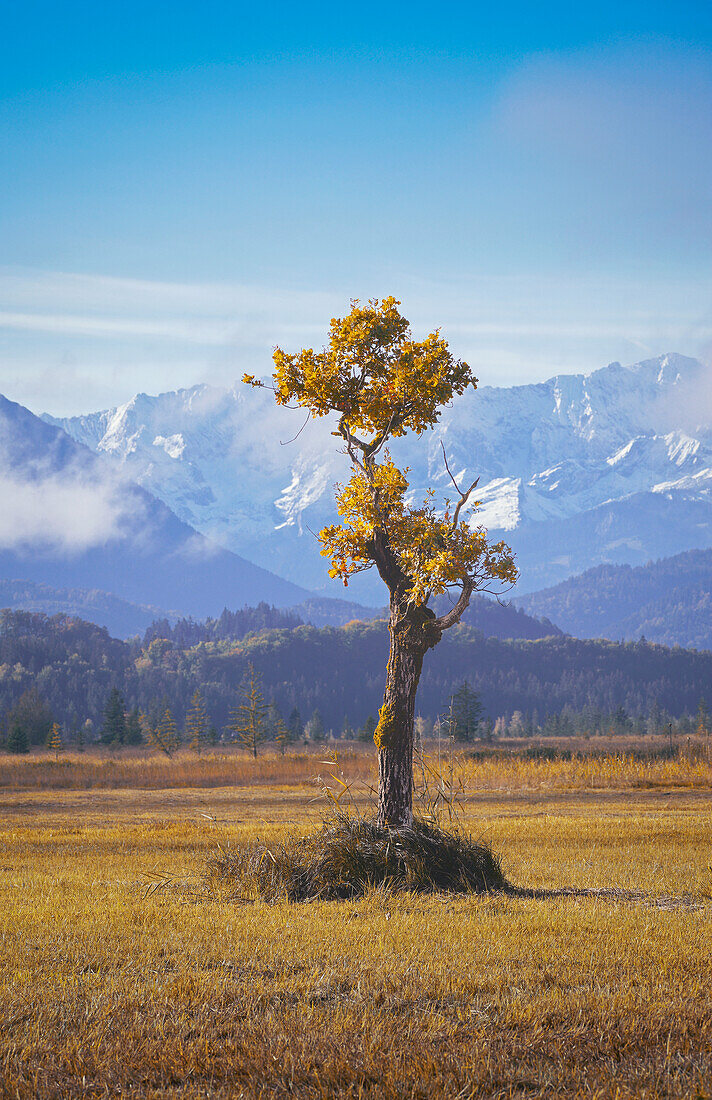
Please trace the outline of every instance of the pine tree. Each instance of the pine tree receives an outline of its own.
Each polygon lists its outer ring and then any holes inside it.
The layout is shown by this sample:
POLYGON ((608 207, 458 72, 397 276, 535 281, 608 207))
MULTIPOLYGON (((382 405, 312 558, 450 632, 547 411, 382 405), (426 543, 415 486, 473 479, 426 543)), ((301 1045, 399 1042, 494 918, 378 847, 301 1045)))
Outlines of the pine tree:
POLYGON ((104 710, 104 719, 101 737, 103 744, 122 745, 126 742, 126 727, 125 702, 119 690, 115 687, 111 689, 104 710))
POLYGON ((8 730, 12 730, 14 726, 22 727, 23 733, 20 737, 21 742, 23 736, 28 748, 33 745, 44 745, 55 719, 50 708, 34 687, 25 691, 8 714, 7 719, 8 730))
POLYGON ((27 734, 25 726, 19 720, 14 720, 10 724, 7 746, 8 752, 15 754, 25 754, 29 752, 29 746, 27 734))
POLYGON ((308 723, 308 729, 310 740, 316 743, 322 743, 325 739, 325 729, 323 719, 318 709, 315 709, 308 723))
POLYGON ((277 740, 277 733, 280 723, 284 724, 283 716, 275 703, 272 700, 268 705, 266 710, 264 723, 266 740, 277 740))
POLYGON ((140 715, 138 709, 134 707, 126 714, 125 731, 125 744, 132 746, 136 746, 142 744, 144 739, 143 734, 140 715))
POLYGON ((208 739, 208 718, 203 697, 198 687, 194 693, 186 717, 186 737, 189 747, 199 754, 206 746, 208 739))
POLYGON ((476 739, 482 715, 483 709, 478 693, 471 689, 466 680, 451 696, 450 712, 452 723, 452 734, 457 741, 471 742, 476 739))
POLYGON ((170 708, 166 707, 160 720, 151 732, 151 743, 162 751, 170 758, 179 746, 179 741, 176 723, 170 708))
POLYGON ((231 710, 228 728, 233 732, 235 740, 252 753, 257 758, 259 745, 265 738, 265 714, 266 708, 259 678, 250 662, 247 674, 240 689, 238 706, 231 710))
POLYGON ((293 740, 290 728, 286 725, 280 716, 275 726, 274 738, 278 745, 282 755, 285 755, 287 749, 293 740))
POLYGON ((705 699, 701 698, 698 706, 697 717, 697 722, 696 733, 702 738, 706 738, 710 736, 710 722, 708 709, 705 699))
POLYGON ((365 721, 358 734, 358 740, 362 742, 372 742, 377 724, 375 718, 372 716, 368 716, 365 721))
POLYGON ((58 760, 59 754, 60 752, 64 751, 64 745, 60 728, 58 724, 54 723, 47 738, 46 747, 55 754, 55 759, 58 760))
POLYGON ((305 731, 298 707, 294 707, 289 718, 288 728, 293 742, 297 743, 303 740, 305 731))

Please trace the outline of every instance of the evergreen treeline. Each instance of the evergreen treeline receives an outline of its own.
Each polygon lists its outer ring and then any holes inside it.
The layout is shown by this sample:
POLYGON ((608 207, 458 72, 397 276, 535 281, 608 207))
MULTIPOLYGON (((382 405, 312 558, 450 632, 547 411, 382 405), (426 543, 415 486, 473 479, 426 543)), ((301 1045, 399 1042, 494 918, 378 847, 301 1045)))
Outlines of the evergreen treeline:
MULTIPOLYGON (((34 716, 28 726, 30 743, 44 743, 53 722, 60 722, 70 740, 80 734, 88 741, 101 739, 112 720, 122 726, 115 700, 112 718, 106 714, 112 691, 117 691, 134 739, 138 714, 143 716, 144 731, 157 730, 168 712, 178 731, 183 731, 196 690, 200 690, 213 741, 227 730, 250 665, 257 674, 273 731, 279 718, 300 740, 304 723, 312 740, 332 733, 361 732, 371 723, 381 703, 388 646, 387 625, 382 621, 319 629, 308 626, 264 631, 237 642, 216 640, 180 649, 171 639, 153 638, 147 646, 113 640, 105 630, 79 620, 20 612, 0 613, 0 722, 6 743, 19 705, 34 716)), ((445 716, 452 696, 466 681, 483 709, 466 717, 468 728, 487 720, 500 726, 494 732, 582 732, 584 717, 589 729, 624 731, 653 713, 664 726, 664 716, 695 715, 701 696, 709 697, 712 680, 712 655, 647 644, 582 641, 562 636, 535 641, 501 641, 461 626, 452 629, 425 661, 417 703, 418 712, 427 723, 445 716)))
POLYGON ((155 620, 145 633, 143 643, 145 648, 155 639, 167 639, 180 648, 195 646, 199 643, 241 639, 250 633, 277 628, 292 629, 303 624, 303 620, 293 611, 279 609, 262 601, 255 607, 246 606, 233 612, 225 608, 217 619, 209 617, 203 621, 196 621, 191 618, 181 618, 173 625, 166 619, 155 620))

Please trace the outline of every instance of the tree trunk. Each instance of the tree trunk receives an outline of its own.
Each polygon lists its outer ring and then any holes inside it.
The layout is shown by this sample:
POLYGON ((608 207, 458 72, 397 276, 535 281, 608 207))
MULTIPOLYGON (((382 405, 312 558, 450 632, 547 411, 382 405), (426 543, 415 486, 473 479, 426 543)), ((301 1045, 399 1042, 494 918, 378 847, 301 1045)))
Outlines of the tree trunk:
POLYGON ((400 608, 392 601, 390 621, 390 649, 384 698, 374 739, 378 749, 379 783, 378 824, 383 827, 408 828, 412 825, 412 797, 415 699, 425 652, 439 640, 440 632, 432 629, 434 616, 427 608, 400 608))

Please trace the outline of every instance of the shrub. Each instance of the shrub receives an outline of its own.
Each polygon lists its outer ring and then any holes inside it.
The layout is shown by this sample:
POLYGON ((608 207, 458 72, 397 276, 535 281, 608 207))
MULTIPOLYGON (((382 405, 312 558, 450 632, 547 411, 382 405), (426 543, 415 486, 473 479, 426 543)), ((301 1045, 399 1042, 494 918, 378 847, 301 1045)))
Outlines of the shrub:
POLYGON ((271 848, 259 842, 236 849, 222 849, 209 860, 208 876, 236 886, 235 896, 260 897, 266 900, 346 899, 361 896, 374 887, 420 892, 485 892, 507 888, 499 861, 488 846, 475 841, 462 831, 446 831, 431 823, 416 819, 411 828, 394 830, 377 826, 374 822, 339 814, 313 834, 305 836, 293 835, 271 848))

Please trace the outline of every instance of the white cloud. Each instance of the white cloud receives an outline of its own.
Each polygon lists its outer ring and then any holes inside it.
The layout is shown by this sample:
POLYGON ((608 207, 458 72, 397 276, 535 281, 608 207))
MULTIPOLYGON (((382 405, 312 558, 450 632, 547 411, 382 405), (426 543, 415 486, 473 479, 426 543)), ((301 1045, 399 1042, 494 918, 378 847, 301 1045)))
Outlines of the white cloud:
POLYGON ((76 554, 124 537, 126 520, 135 510, 119 484, 111 480, 97 482, 77 473, 54 474, 25 480, 8 472, 0 476, 0 549, 26 551, 30 549, 50 550, 76 554))

